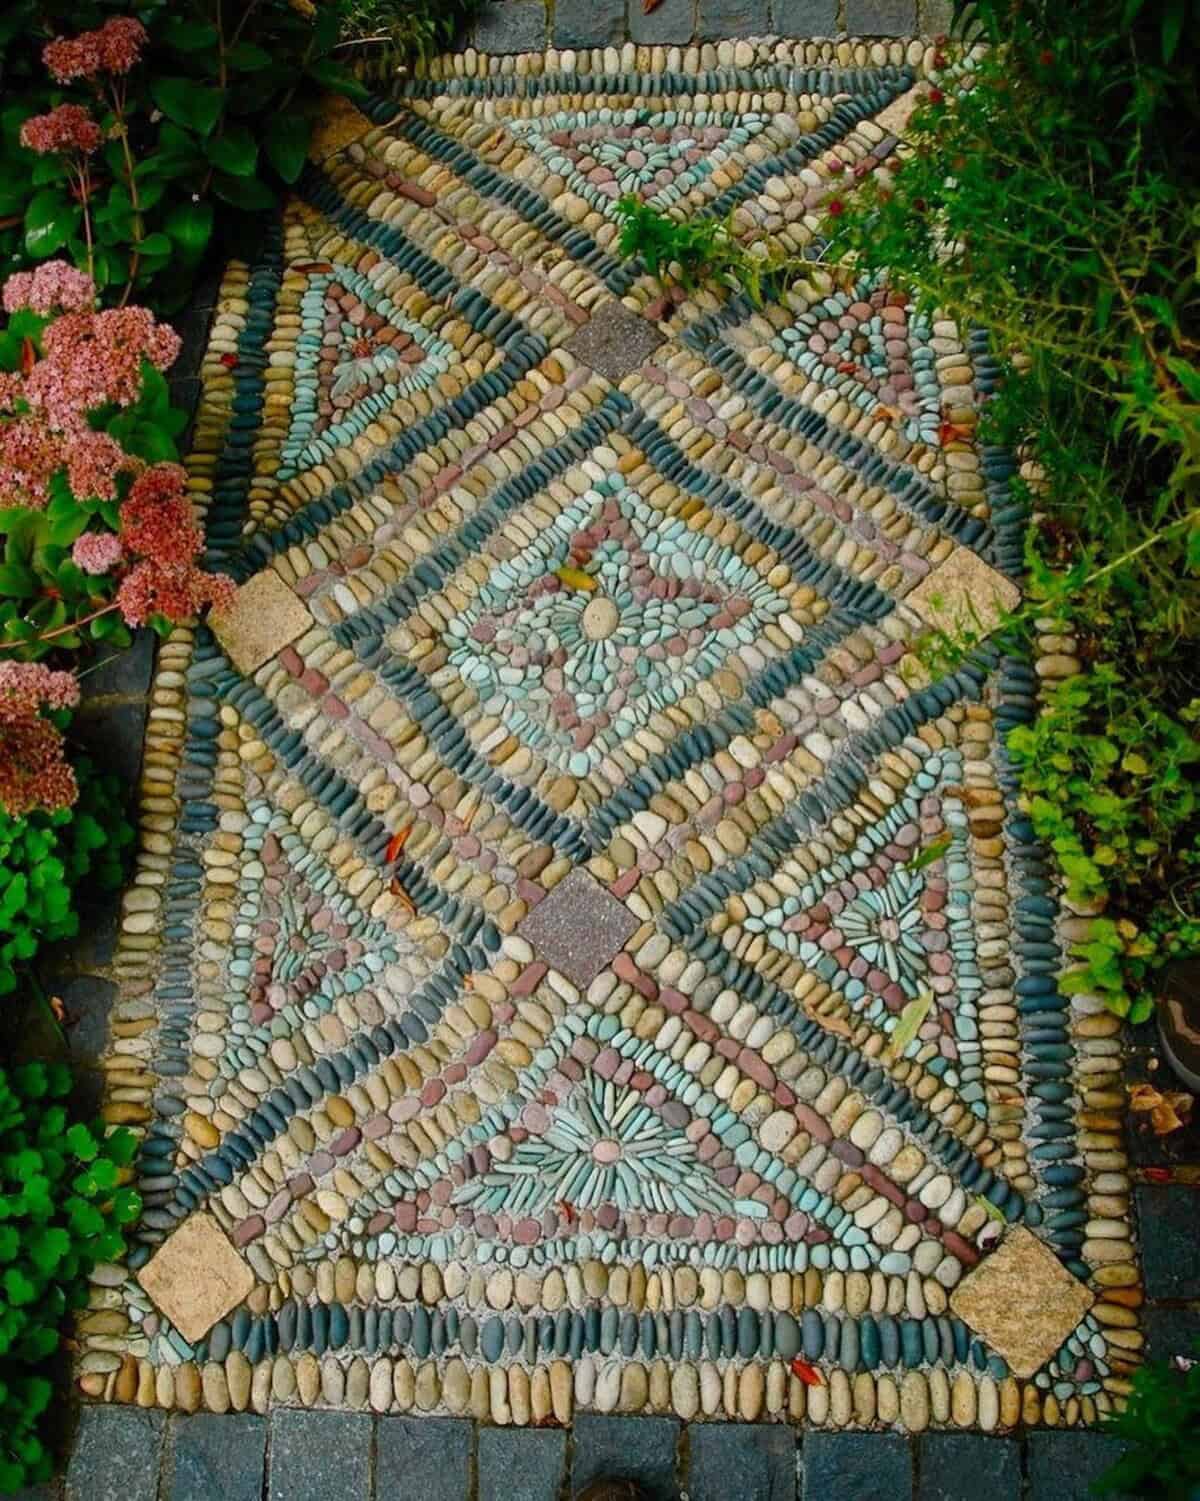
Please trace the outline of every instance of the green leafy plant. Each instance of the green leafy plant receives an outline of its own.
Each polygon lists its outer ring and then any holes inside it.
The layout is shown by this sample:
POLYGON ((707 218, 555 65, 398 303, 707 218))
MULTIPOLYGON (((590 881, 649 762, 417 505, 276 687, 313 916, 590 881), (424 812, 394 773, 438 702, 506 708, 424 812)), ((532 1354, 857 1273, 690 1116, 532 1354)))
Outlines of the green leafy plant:
POLYGON ((136 1219, 141 1204, 128 1182, 137 1140, 124 1128, 108 1133, 102 1125, 73 1121, 65 1102, 71 1082, 65 1066, 35 1063, 6 1073, 0 1069, 0 1493, 48 1478, 52 1468, 41 1431, 53 1390, 44 1370, 65 1336, 67 1315, 86 1304, 87 1278, 96 1263, 118 1257, 123 1249, 123 1227, 136 1219))
POLYGON ((74 936, 80 927, 72 896, 86 877, 89 891, 117 890, 123 878, 135 834, 124 809, 124 794, 115 776, 99 772, 88 757, 74 759, 80 795, 73 806, 50 812, 39 811, 22 818, 11 818, 0 810, 0 997, 15 992, 22 973, 42 946, 74 936))
POLYGON ((241 241, 303 169, 316 108, 326 89, 358 97, 363 87, 332 57, 342 22, 342 5, 291 0, 196 0, 180 6, 161 0, 79 0, 15 0, 0 23, 0 50, 6 85, 0 120, 0 253, 20 264, 65 252, 91 270, 102 293, 114 301, 147 286, 158 309, 181 304, 217 222, 241 241), (28 121, 65 103, 85 108, 98 129, 99 145, 49 150, 47 133, 30 135, 28 121), (107 51, 92 40, 117 18, 128 18, 143 30, 143 41, 107 51), (50 54, 51 71, 42 62, 45 43, 66 34, 76 53, 50 54))
POLYGON ((450 45, 467 22, 476 16, 482 7, 483 0, 346 0, 341 21, 341 39, 337 48, 361 52, 372 46, 385 46, 391 58, 427 58, 450 45))
MULTIPOLYGON (((1154 972, 1169 959, 1200 950, 1200 744, 1200 296, 1194 243, 1200 219, 1200 96, 1196 50, 1181 43, 1200 16, 1195 0, 1085 0, 1067 7, 1046 1, 956 0, 957 32, 987 49, 935 57, 940 75, 906 128, 899 159, 828 203, 825 259, 841 270, 882 272, 924 309, 988 329, 1002 371, 998 389, 984 407, 978 435, 1023 460, 1012 492, 1028 506, 1026 606, 1007 619, 999 638, 1010 650, 1059 656, 1040 716, 1008 736, 1031 821, 1056 854, 1072 901, 1107 913, 1076 953, 1064 987, 1100 995, 1116 1013, 1144 1020, 1153 1010, 1154 972)), ((925 642, 928 663, 957 661, 978 634, 969 629, 925 642)))
POLYGON ((1092 1487, 1097 1495, 1116 1493, 1161 1501, 1193 1501, 1200 1483, 1200 1360, 1183 1359, 1170 1362, 1152 1362, 1139 1367, 1132 1377, 1132 1389, 1122 1411, 1104 1416, 1104 1431, 1125 1441, 1126 1451, 1092 1487))
POLYGON ((736 237, 731 215, 725 219, 706 218, 678 220, 629 193, 618 200, 616 207, 622 223, 619 246, 622 256, 640 258, 649 272, 663 283, 677 282, 688 290, 704 282, 713 282, 747 294, 758 307, 769 292, 780 288, 809 263, 761 240, 749 248, 736 237))

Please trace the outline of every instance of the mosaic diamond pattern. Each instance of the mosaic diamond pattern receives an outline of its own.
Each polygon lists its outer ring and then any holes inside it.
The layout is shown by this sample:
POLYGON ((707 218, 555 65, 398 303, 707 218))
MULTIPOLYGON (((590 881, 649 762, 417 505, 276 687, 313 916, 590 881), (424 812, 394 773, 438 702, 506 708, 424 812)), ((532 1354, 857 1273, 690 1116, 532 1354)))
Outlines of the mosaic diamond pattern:
POLYGON ((96 1293, 110 1332, 85 1336, 80 1378, 90 1395, 220 1409, 281 1402, 566 1422, 575 1408, 910 1427, 1092 1422, 1130 1370, 1137 1267, 1118 1210, 1123 1160, 1105 1145, 1111 1028, 1058 993, 1059 917, 1044 857, 1015 799, 1002 731, 1037 712, 1033 672, 983 647, 934 683, 912 670, 932 588, 949 575, 1018 584, 1021 522, 1006 456, 978 443, 975 421, 995 374, 981 341, 916 312, 884 284, 796 284, 768 307, 706 292, 671 297, 617 253, 613 201, 622 191, 801 249, 811 244, 832 156, 870 171, 895 145, 873 118, 913 84, 908 69, 806 65, 782 53, 746 70, 645 74, 488 72, 414 80, 302 179, 260 264, 229 269, 190 474, 214 554, 252 590, 285 591, 307 614, 249 655, 223 632, 180 632, 162 651, 163 716, 148 742, 145 857, 128 907, 107 1112, 140 1130, 144 1210, 127 1264, 96 1293), (202 1214, 254 1285, 201 1322, 151 1274, 202 1214), (1017 1237, 1062 1297, 1030 1296, 1027 1340, 1006 1279, 987 1272, 1017 1237), (579 345, 623 318, 654 335, 607 378, 579 345))

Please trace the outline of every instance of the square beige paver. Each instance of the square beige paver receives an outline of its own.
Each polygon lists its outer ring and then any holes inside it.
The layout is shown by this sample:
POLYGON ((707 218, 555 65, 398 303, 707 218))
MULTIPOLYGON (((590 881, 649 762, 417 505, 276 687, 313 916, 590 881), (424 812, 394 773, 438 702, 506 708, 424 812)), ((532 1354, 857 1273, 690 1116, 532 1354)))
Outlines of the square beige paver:
POLYGON ((1019 1227, 1008 1233, 998 1248, 966 1276, 951 1296, 950 1309, 1006 1361, 1015 1375, 1024 1379, 1033 1376, 1060 1348, 1095 1301, 1092 1292, 1063 1266, 1050 1249, 1027 1228, 1019 1227))
POLYGON ((963 631, 985 636, 996 628, 1003 614, 1016 608, 1022 597, 1018 586, 968 548, 959 547, 905 596, 904 603, 916 611, 927 626, 953 635, 963 631))
POLYGON ((256 1283, 254 1274, 212 1216, 202 1211, 191 1215, 166 1241, 138 1273, 137 1280, 166 1317, 190 1343, 196 1343, 222 1318, 246 1298, 256 1283))
POLYGON ((305 605, 273 570, 268 569, 255 575, 239 588, 233 604, 225 610, 211 612, 209 622, 218 640, 239 672, 250 675, 313 626, 313 618, 305 605))

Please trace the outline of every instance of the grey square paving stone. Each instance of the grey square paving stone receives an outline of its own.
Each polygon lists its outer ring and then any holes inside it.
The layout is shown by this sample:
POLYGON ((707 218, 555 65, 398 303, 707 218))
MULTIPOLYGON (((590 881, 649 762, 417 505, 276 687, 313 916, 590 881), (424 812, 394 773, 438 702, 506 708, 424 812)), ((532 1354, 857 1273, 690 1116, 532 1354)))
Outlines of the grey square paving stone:
POLYGON ((695 0, 665 0, 647 15, 640 0, 629 0, 629 28, 632 41, 651 45, 689 42, 695 34, 695 0))
POLYGON ((699 0, 698 29, 701 37, 717 39, 734 37, 764 36, 770 29, 768 0, 699 0))
POLYGON ((477 47, 486 53, 505 54, 542 50, 546 46, 547 14, 544 0, 496 0, 483 11, 477 24, 474 39, 477 47))
POLYGON ((1161 1360, 1180 1355, 1195 1358, 1200 1352, 1200 1312, 1185 1309, 1148 1307, 1142 1311, 1142 1325, 1146 1340, 1146 1355, 1149 1360, 1161 1360))
POLYGON ((478 1501, 558 1501, 564 1472, 567 1438, 565 1430, 547 1430, 486 1427, 478 1431, 478 1501))
POLYGON ((268 1501, 341 1501, 370 1495, 372 1420, 369 1415, 339 1411, 311 1411, 279 1408, 271 1415, 268 1501))
POLYGON ((1142 1237, 1142 1252, 1146 1291, 1151 1298, 1200 1299, 1200 1237, 1197 1233, 1197 1195, 1193 1188, 1173 1185, 1143 1185, 1136 1189, 1136 1201, 1142 1237))
POLYGON ((633 914, 587 871, 577 867, 552 890, 519 925, 518 934, 533 946, 537 956, 579 986, 585 988, 624 946, 639 924, 633 914))
POLYGON ((664 336, 645 318, 615 300, 596 308, 589 322, 578 330, 564 345, 568 352, 610 381, 617 382, 636 369, 664 342, 664 336))
MULTIPOLYGON (((397 1501, 404 1496, 423 1501, 467 1501, 471 1494, 473 1426, 469 1419, 396 1417, 379 1419, 376 1441, 376 1488, 379 1501, 397 1501)), ((345 1501, 350 1501, 357 1493, 345 1491, 345 1501)))
MULTIPOLYGON (((1035 1430, 1028 1435, 1026 1449, 1030 1501, 1095 1501, 1090 1485, 1113 1464, 1123 1451, 1124 1445, 1121 1439, 1095 1432, 1035 1430)), ((1106 1501, 1123 1501, 1120 1496, 1113 1494, 1106 1501)))
POLYGON ((553 40, 557 47, 590 47, 620 44, 626 38, 626 0, 556 0, 554 11, 553 40))
POLYGON ((65 1494, 68 1501, 156 1501, 166 1413, 119 1405, 85 1405, 82 1411, 66 1479, 65 1494))
POLYGON ((912 1459, 908 1441, 899 1435, 879 1433, 815 1433, 806 1434, 801 1450, 803 1481, 801 1494, 804 1501, 909 1501, 912 1496, 912 1459))
POLYGON ((1019 1446, 1016 1441, 992 1436, 948 1433, 923 1436, 919 1443, 917 1501, 1021 1501, 1021 1467, 1019 1446))
POLYGON ((261 1501, 266 1451, 267 1422, 263 1417, 246 1414, 199 1414, 188 1417, 174 1417, 171 1424, 171 1455, 165 1501, 253 1501, 261 1501))
POLYGON ((830 37, 838 31, 838 0, 773 0, 772 13, 772 31, 782 37, 830 37))
POLYGON ((913 36, 917 29, 916 0, 846 0, 845 28, 851 35, 872 36, 913 36))
POLYGON ((797 1490, 797 1444, 792 1428, 783 1425, 711 1423, 688 1426, 689 1458, 686 1489, 690 1501, 784 1501, 795 1501, 797 1490))
POLYGON ((646 1501, 678 1501, 677 1449, 681 1425, 677 1420, 665 1417, 618 1417, 583 1414, 576 1418, 574 1430, 574 1454, 571 1478, 571 1494, 575 1495, 594 1479, 603 1476, 635 1480, 646 1493, 646 1501))

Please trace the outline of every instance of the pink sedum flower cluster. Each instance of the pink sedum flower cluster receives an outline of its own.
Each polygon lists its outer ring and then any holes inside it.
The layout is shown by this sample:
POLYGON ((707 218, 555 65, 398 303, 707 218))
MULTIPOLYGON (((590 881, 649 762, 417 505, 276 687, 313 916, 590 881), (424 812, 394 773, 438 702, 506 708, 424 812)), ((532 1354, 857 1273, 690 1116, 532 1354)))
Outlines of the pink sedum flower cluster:
POLYGON ((135 403, 141 390, 143 358, 162 371, 174 362, 180 347, 179 337, 166 325, 158 324, 149 309, 133 306, 94 312, 65 313, 47 326, 42 337, 44 357, 25 380, 25 397, 31 404, 44 410, 55 426, 65 429, 78 424, 84 414, 110 403, 125 407, 135 403))
POLYGON ((120 540, 125 552, 140 556, 117 589, 117 605, 127 625, 137 627, 156 614, 173 621, 188 619, 207 605, 222 607, 231 603, 237 588, 228 576, 208 574, 195 563, 203 547, 203 537, 186 493, 186 472, 178 465, 163 463, 148 467, 135 481, 120 509, 120 540))
POLYGON ((139 60, 148 35, 141 23, 132 17, 113 17, 98 29, 70 38, 60 37, 46 45, 42 55, 45 66, 55 81, 65 84, 83 78, 93 78, 102 73, 121 75, 128 73, 139 60))
POLYGON ((3 287, 3 304, 5 311, 11 314, 26 309, 45 317, 54 311, 79 312, 92 309, 95 299, 95 287, 92 278, 85 272, 60 259, 43 262, 33 271, 13 273, 3 287))
POLYGON ((20 129, 20 144, 38 154, 79 152, 85 155, 93 154, 101 144, 102 134, 99 126, 84 107, 73 104, 64 104, 43 115, 32 116, 25 120, 20 129))
POLYGON ((123 560, 124 552, 120 538, 113 532, 84 532, 75 541, 72 551, 72 561, 85 573, 94 576, 107 574, 123 560))
POLYGON ((79 684, 71 672, 53 671, 40 663, 0 663, 0 806, 12 817, 22 816, 37 808, 55 809, 71 805, 79 795, 75 775, 65 759, 62 732, 40 711, 74 707, 79 701, 79 684))

